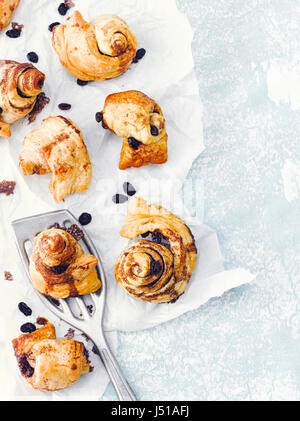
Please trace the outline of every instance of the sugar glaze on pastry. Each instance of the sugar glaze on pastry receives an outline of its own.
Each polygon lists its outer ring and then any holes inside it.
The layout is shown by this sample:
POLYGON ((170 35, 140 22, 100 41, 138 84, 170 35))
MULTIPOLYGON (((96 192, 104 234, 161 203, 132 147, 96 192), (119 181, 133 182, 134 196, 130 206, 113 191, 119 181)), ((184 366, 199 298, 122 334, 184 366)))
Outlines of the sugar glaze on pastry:
POLYGON ((83 192, 87 190, 91 182, 92 176, 92 167, 87 149, 84 143, 81 131, 74 122, 61 116, 46 118, 39 128, 29 133, 24 139, 22 152, 20 156, 20 168, 24 175, 43 174, 53 173, 50 184, 50 190, 56 202, 60 202, 67 196, 77 192, 83 192))
POLYGON ((63 25, 56 25, 53 30, 52 45, 64 67, 77 78, 84 81, 101 80, 105 80, 115 78, 126 72, 135 56, 137 49, 137 40, 125 22, 117 16, 113 15, 103 15, 98 17, 89 24, 83 18, 79 11, 75 11, 71 18, 63 25))
POLYGON ((0 31, 9 25, 10 22, 13 14, 15 10, 19 4, 20 0, 1 0, 0 3, 0 31))
POLYGON ((90 366, 85 349, 84 345, 80 342, 73 340, 60 340, 56 339, 55 327, 45 319, 45 325, 32 333, 24 334, 12 341, 13 346, 21 375, 28 385, 34 389, 48 391, 57 391, 72 386, 79 379, 81 375, 90 372, 90 366))
POLYGON ((106 99, 103 111, 103 124, 119 137, 124 139, 120 160, 119 168, 123 170, 132 167, 141 167, 150 164, 162 164, 166 162, 168 158, 166 123, 161 109, 158 103, 140 91, 127 91, 109 95, 106 99))
POLYGON ((142 235, 147 234, 150 239, 138 240, 129 245, 121 254, 115 266, 115 276, 118 283, 125 291, 134 297, 153 303, 175 302, 185 291, 195 267, 197 256, 197 250, 193 236, 190 230, 181 219, 162 207, 155 205, 149 205, 141 197, 130 200, 126 222, 120 233, 122 237, 133 240, 142 235))
POLYGON ((0 137, 11 137, 10 125, 18 120, 23 118, 33 110, 39 94, 40 94, 44 84, 45 79, 45 75, 42 73, 30 63, 19 63, 14 61, 4 60, 0 60, 0 106, 1 110, 0 117, 0 137))
POLYGON ((53 228, 45 231, 36 236, 34 240, 33 251, 30 260, 30 265, 29 269, 33 287, 41 293, 58 299, 72 297, 89 294, 100 289, 101 282, 95 269, 98 263, 97 258, 89 254, 85 254, 81 246, 72 235, 63 230, 53 228))

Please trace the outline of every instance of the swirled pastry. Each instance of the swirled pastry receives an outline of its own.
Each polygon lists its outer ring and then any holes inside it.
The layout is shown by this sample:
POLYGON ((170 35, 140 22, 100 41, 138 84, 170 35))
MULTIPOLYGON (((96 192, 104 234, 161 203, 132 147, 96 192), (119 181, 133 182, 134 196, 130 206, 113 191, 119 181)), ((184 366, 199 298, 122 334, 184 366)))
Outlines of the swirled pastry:
POLYGON ((155 303, 175 302, 185 291, 189 280, 194 270, 197 256, 197 251, 193 235, 183 221, 164 208, 156 205, 149 205, 142 198, 133 198, 129 205, 127 220, 121 231, 121 236, 132 240, 141 235, 150 239, 136 241, 123 251, 118 260, 115 267, 115 277, 120 286, 131 295, 142 300, 155 303))
POLYGON ((43 87, 45 79, 45 75, 42 73, 31 64, 27 63, 22 64, 14 61, 0 60, 0 137, 10 137, 10 124, 24 117, 31 112, 43 87))
POLYGON ((119 137, 124 137, 123 147, 121 153, 119 168, 123 170, 132 167, 141 167, 150 164, 162 164, 166 162, 168 157, 166 125, 164 116, 160 107, 155 101, 139 91, 125 91, 127 92, 116 93, 107 97, 103 112, 102 111, 104 127, 108 128, 119 137))
POLYGON ((106 15, 100 16, 94 20, 89 24, 83 18, 79 11, 75 11, 71 18, 63 25, 57 25, 53 30, 52 44, 54 49, 58 55, 61 62, 74 76, 84 81, 99 80, 105 80, 115 78, 126 72, 135 56, 137 49, 137 40, 125 22, 117 16, 111 15, 106 15))
POLYGON ((23 145, 23 150, 20 156, 20 167, 24 175, 40 174, 41 175, 52 172, 52 176, 50 184, 50 190, 56 202, 60 202, 67 196, 76 192, 82 192, 87 190, 91 182, 92 176, 92 167, 87 149, 84 143, 81 131, 72 121, 61 116, 56 117, 50 117, 44 120, 40 128, 31 132, 25 137, 23 145))
POLYGON ((90 371, 90 367, 84 345, 80 342, 73 340, 57 340, 54 326, 48 322, 45 326, 31 333, 22 335, 12 341, 13 346, 21 374, 28 385, 35 389, 47 391, 57 391, 68 387, 72 385, 79 379, 81 375, 90 371))
POLYGON ((10 22, 13 14, 15 10, 19 4, 20 0, 1 0, 0 3, 0 31, 10 24, 10 22))
POLYGON ((85 254, 80 244, 68 232, 58 229, 50 229, 39 234, 34 240, 33 250, 30 261, 30 271, 33 287, 41 293, 58 299, 85 295, 99 290, 101 286, 101 282, 95 269, 98 263, 97 258, 92 255, 85 254))

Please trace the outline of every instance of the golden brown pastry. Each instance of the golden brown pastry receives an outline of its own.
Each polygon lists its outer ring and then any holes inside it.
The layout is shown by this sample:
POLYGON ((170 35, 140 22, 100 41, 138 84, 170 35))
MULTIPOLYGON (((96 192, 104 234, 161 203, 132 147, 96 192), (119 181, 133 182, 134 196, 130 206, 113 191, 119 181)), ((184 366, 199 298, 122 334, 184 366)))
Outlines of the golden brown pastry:
POLYGON ((90 366, 86 354, 84 345, 80 342, 72 340, 57 340, 54 326, 48 322, 45 326, 31 333, 24 334, 12 341, 13 346, 21 374, 25 381, 34 389, 49 391, 57 391, 68 387, 72 385, 79 379, 81 375, 90 371, 90 366))
POLYGON ((19 4, 20 0, 0 0, 0 31, 9 25, 10 22, 13 14, 15 10, 19 4))
POLYGON ((75 11, 71 18, 63 25, 56 25, 53 30, 52 44, 54 49, 58 55, 61 62, 74 76, 81 80, 87 81, 98 80, 105 80, 115 78, 126 72, 135 56, 137 49, 137 40, 125 22, 117 16, 111 15, 107 15, 99 16, 89 24, 83 18, 79 11, 75 11))
POLYGON ((64 230, 54 228, 43 232, 36 236, 34 240, 33 250, 30 261, 30 271, 33 287, 41 293, 58 299, 85 295, 99 290, 101 286, 101 282, 95 269, 98 263, 97 258, 92 255, 85 254, 80 244, 76 241, 74 237, 64 230))
POLYGON ((126 223, 121 231, 120 236, 133 240, 141 235, 148 239, 136 241, 121 253, 115 267, 115 277, 120 286, 131 295, 142 300, 155 303, 175 302, 185 291, 189 280, 194 270, 197 257, 197 251, 193 235, 183 221, 164 208, 156 205, 149 205, 142 198, 135 198, 130 201, 126 223))
POLYGON ((40 94, 44 84, 45 79, 45 75, 42 73, 31 64, 27 63, 22 64, 14 61, 4 60, 0 60, 0 137, 10 137, 10 124, 24 117, 31 112, 35 105, 38 95, 40 94))
POLYGON ((50 190, 56 202, 60 202, 66 197, 76 192, 82 192, 87 190, 91 182, 92 176, 92 167, 87 149, 84 143, 81 131, 72 121, 61 116, 56 117, 50 117, 44 120, 40 128, 31 132, 25 137, 23 145, 23 150, 20 156, 20 167, 24 175, 40 174, 41 175, 53 172, 50 184, 50 190))
POLYGON ((103 123, 104 127, 108 128, 119 137, 123 137, 124 141, 120 161, 119 168, 123 170, 132 167, 141 167, 150 164, 162 164, 166 162, 168 157, 166 125, 164 116, 160 107, 155 101, 139 91, 125 91, 127 92, 116 93, 107 97, 103 112, 103 123))

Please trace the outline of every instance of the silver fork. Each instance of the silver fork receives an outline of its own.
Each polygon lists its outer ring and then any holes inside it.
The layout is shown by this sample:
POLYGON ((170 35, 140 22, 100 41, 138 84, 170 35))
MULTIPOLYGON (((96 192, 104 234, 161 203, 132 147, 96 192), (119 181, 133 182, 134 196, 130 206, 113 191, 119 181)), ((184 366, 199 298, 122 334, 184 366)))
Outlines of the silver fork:
MULTIPOLYGON (((36 291, 37 294, 45 306, 58 317, 74 327, 80 330, 90 338, 96 347, 104 365, 113 384, 120 401, 136 401, 136 397, 130 387, 122 373, 118 364, 107 343, 103 329, 103 316, 105 312, 107 284, 103 267, 102 262, 95 247, 90 239, 84 229, 80 226, 85 236, 80 243, 86 252, 95 256, 99 262, 96 269, 102 282, 102 286, 99 292, 82 297, 71 298, 64 300, 52 300, 36 291), (94 308, 92 312, 88 309, 94 308), (93 306, 88 308, 88 305, 93 306)), ((63 227, 67 228, 73 224, 79 225, 72 213, 67 210, 60 210, 13 221, 12 225, 15 235, 16 242, 19 253, 30 281, 29 266, 29 261, 32 249, 34 237, 39 233, 47 229, 56 223, 63 227)))

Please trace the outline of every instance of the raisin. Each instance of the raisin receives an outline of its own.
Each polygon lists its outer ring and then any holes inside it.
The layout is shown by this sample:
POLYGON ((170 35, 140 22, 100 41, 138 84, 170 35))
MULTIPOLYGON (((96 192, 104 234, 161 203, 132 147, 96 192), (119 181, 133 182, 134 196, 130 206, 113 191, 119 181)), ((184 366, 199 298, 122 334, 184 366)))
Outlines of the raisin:
POLYGON ((159 129, 155 126, 151 125, 151 132, 152 136, 158 136, 159 134, 159 129))
POLYGON ((32 310, 28 307, 26 303, 22 302, 21 301, 18 305, 19 310, 23 313, 26 317, 31 316, 32 312, 32 310))
POLYGON ((80 86, 86 86, 89 82, 88 81, 84 81, 79 79, 77 79, 77 84, 80 86))
POLYGON ((50 24, 48 28, 50 32, 52 32, 54 27, 61 24, 59 23, 61 22, 55 22, 51 24, 50 24))
POLYGON ((140 145, 141 145, 141 142, 140 142, 134 138, 133 137, 129 137, 128 139, 128 143, 131 148, 135 150, 138 150, 140 145))
POLYGON ((12 30, 8 30, 6 33, 7 36, 11 38, 18 38, 21 34, 21 30, 19 29, 10 29, 12 30))
POLYGON ((131 183, 127 182, 126 182, 123 184, 123 188, 126 194, 131 197, 132 196, 134 196, 137 192, 136 190, 131 183))
POLYGON ((88 213, 83 213, 79 218, 79 220, 80 224, 84 226, 89 224, 92 220, 92 216, 88 213))
POLYGON ((62 274, 67 270, 68 266, 66 266, 60 265, 62 266, 57 266, 51 267, 51 271, 57 275, 58 275, 62 274))
POLYGON ((97 112, 95 116, 97 122, 99 123, 103 121, 103 113, 101 112, 97 112))
POLYGON ((0 114, 4 113, 3 112, 3 110, 0 106, 0 114))
POLYGON ((65 3, 61 3, 58 8, 58 13, 59 11, 60 15, 65 16, 69 8, 68 7, 65 3))
POLYGON ((126 202, 127 200, 128 202, 128 197, 124 195, 120 194, 115 194, 117 195, 114 195, 112 199, 115 204, 122 204, 126 202))
POLYGON ((34 52, 29 52, 27 55, 28 60, 33 63, 37 63, 39 60, 39 59, 38 55, 34 52))
POLYGON ((144 238, 146 238, 152 233, 149 231, 143 234, 141 234, 141 237, 144 238))
POLYGON ((142 48, 138 50, 136 54, 136 57, 135 57, 138 61, 142 59, 145 55, 146 54, 146 50, 143 48, 142 48))
POLYGON ((64 111, 69 110, 71 109, 71 105, 67 103, 60 103, 58 106, 59 109, 64 110, 64 111))
POLYGON ((20 329, 22 331, 20 332, 27 333, 31 333, 35 331, 36 331, 36 326, 34 324, 30 323, 26 323, 22 325, 20 329))

